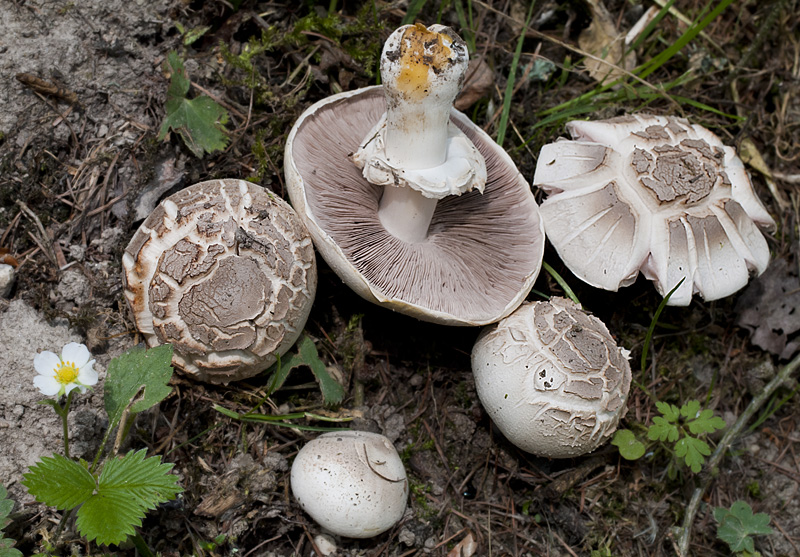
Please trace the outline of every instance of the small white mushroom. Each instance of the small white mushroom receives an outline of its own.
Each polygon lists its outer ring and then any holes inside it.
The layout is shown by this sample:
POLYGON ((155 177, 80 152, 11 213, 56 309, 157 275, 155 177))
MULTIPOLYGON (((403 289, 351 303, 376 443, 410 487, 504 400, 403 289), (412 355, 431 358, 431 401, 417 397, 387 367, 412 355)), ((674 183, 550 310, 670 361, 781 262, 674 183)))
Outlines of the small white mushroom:
POLYGON ((0 263, 0 297, 8 297, 13 287, 16 273, 13 266, 5 263, 0 263))
POLYGON ((604 121, 567 123, 573 141, 563 140, 542 147, 533 182, 550 194, 540 208, 548 237, 571 272, 591 285, 613 291, 632 283, 641 270, 663 296, 684 279, 669 301, 669 305, 688 305, 694 292, 709 302, 729 295, 746 285, 750 272, 762 273, 769 262, 769 249, 760 229, 771 229, 775 223, 756 196, 740 158, 711 131, 680 118, 642 115, 634 115, 604 121))
POLYGON ((293 345, 302 331, 310 311, 316 288, 316 267, 312 241, 302 223, 288 204, 262 187, 240 180, 214 180, 193 185, 166 198, 143 223, 131 240, 123 256, 125 293, 137 327, 151 347, 165 342, 173 345, 173 365, 205 382, 222 383, 254 376, 267 368, 293 345))
POLYGON ((560 458, 578 456, 594 450, 609 439, 625 412, 631 377, 627 350, 619 348, 602 322, 583 311, 571 301, 563 298, 553 298, 546 302, 525 303, 509 316, 482 332, 472 351, 472 366, 478 395, 485 409, 500 431, 514 444, 525 451, 541 456, 560 458))
POLYGON ((365 538, 375 536, 389 529, 402 518, 406 507, 409 489, 404 466, 393 444, 384 436, 374 433, 358 431, 328 432, 309 442, 299 451, 292 465, 290 478, 293 495, 303 509, 322 527, 333 534, 356 538, 365 538))

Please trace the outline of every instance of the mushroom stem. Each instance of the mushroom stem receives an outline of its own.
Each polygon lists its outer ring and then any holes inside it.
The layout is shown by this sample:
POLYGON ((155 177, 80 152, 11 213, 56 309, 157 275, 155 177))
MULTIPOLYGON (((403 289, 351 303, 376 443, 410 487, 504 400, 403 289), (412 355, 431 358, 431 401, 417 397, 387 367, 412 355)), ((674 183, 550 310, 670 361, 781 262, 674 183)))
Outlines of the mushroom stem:
POLYGON ((414 243, 423 241, 427 236, 430 223, 437 204, 438 200, 426 197, 409 187, 401 186, 397 187, 389 186, 384 188, 383 194, 379 202, 378 215, 380 221, 388 233, 406 242, 414 243))
POLYGON ((472 143, 450 120, 453 104, 463 82, 468 64, 468 53, 465 43, 449 28, 439 25, 428 28, 418 24, 401 27, 390 36, 384 47, 381 63, 381 71, 387 107, 386 113, 370 132, 352 159, 362 170, 364 177, 371 183, 384 186, 384 192, 379 204, 378 214, 381 222, 389 233, 406 242, 420 242, 425 240, 437 200, 449 195, 459 195, 474 188, 482 192, 486 181, 486 168, 482 155, 472 143))
POLYGON ((385 148, 387 161, 397 168, 414 169, 434 168, 446 162, 449 119, 453 98, 441 99, 432 95, 412 101, 403 95, 395 95, 393 101, 387 107, 385 135, 385 148))

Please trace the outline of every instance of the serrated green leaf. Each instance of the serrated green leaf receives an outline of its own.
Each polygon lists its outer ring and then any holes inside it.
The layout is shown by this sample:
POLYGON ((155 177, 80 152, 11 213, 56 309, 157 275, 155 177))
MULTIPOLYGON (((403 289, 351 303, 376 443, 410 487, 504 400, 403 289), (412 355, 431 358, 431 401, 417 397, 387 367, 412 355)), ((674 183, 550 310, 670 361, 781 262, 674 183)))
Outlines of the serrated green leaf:
POLYGON ((183 63, 176 51, 170 51, 167 56, 167 62, 170 67, 170 84, 168 88, 167 95, 168 100, 185 97, 189 90, 191 83, 189 79, 183 63))
POLYGON ((645 445, 637 439, 631 430, 623 429, 616 432, 611 442, 611 443, 619 448, 620 455, 627 460, 636 460, 642 457, 645 452, 645 445))
POLYGON ((15 542, 13 540, 5 538, 0 538, 0 557, 23 557, 23 553, 18 550, 11 547, 15 542))
POLYGON ((653 418, 653 424, 649 426, 647 435, 648 439, 653 440, 666 441, 673 442, 677 440, 679 436, 679 432, 678 428, 675 424, 670 422, 662 416, 657 416, 653 418))
POLYGON ((657 410, 661 413, 665 420, 672 423, 677 423, 680 418, 680 410, 677 406, 673 405, 663 402, 657 402, 656 404, 657 410))
POLYGON ((754 535, 771 534, 772 530, 769 526, 770 516, 765 513, 753 514, 752 509, 746 501, 735 501, 729 510, 719 506, 714 509, 714 516, 719 524, 717 532, 717 536, 728 544, 732 552, 739 552, 746 551, 753 554, 755 550, 753 540, 750 536, 754 535))
POLYGON ((145 450, 135 451, 131 451, 121 458, 106 462, 98 480, 97 492, 78 511, 77 525, 81 534, 100 544, 117 544, 123 541, 133 533, 136 526, 140 526, 146 512, 155 508, 158 504, 172 499, 183 490, 177 484, 177 477, 168 474, 174 465, 162 462, 159 456, 145 458, 145 450))
POLYGON ((0 531, 4 527, 6 523, 6 519, 11 512, 14 505, 14 501, 7 499, 7 491, 4 486, 0 485, 0 531))
POLYGON ((681 406, 680 413, 685 419, 689 420, 693 420, 698 416, 700 408, 700 403, 696 400, 690 400, 681 406))
POLYGON ((298 344, 298 353, 301 357, 304 363, 310 367, 318 382, 326 405, 336 405, 341 403, 344 398, 345 393, 343 387, 329 375, 323 363, 319 358, 317 350, 312 340, 306 335, 298 344))
POLYGON ((51 457, 44 457, 24 474, 22 483, 35 498, 40 502, 58 509, 69 510, 82 504, 90 498, 96 487, 96 483, 94 478, 85 467, 58 454, 51 457))
POLYGON ((166 115, 159 132, 158 139, 163 140, 171 129, 177 132, 194 155, 200 158, 206 153, 222 150, 227 146, 229 140, 223 128, 228 120, 228 113, 224 108, 209 97, 204 95, 191 100, 185 98, 191 84, 182 61, 174 51, 168 54, 167 61, 171 69, 171 80, 167 95, 167 102, 165 106, 166 115))
POLYGON ((720 417, 714 416, 713 411, 709 409, 705 409, 693 420, 688 423, 688 427, 691 433, 698 435, 704 433, 711 433, 726 427, 725 421, 720 417))
POLYGON ((171 366, 172 354, 172 346, 168 344, 146 350, 138 346, 115 358, 109 363, 104 388, 104 398, 105 408, 110 420, 110 429, 118 425, 127 406, 139 394, 138 400, 131 405, 130 412, 134 414, 148 409, 163 400, 173 390, 167 385, 174 371, 171 366))
POLYGON ((705 460, 705 457, 710 455, 711 451, 707 443, 702 440, 687 436, 685 436, 676 443, 675 448, 675 455, 679 458, 683 458, 687 466, 695 473, 699 473, 705 460))

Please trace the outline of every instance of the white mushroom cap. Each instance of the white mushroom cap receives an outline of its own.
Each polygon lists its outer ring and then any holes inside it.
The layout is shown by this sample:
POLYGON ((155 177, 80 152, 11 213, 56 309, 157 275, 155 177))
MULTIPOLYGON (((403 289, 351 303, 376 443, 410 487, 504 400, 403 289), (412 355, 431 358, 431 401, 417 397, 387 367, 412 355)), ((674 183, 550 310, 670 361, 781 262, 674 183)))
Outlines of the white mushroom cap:
POLYGON ((634 115, 605 121, 568 123, 567 128, 574 141, 560 140, 541 149, 533 182, 550 194, 540 208, 547 235, 572 273, 593 286, 614 291, 633 282, 641 270, 663 296, 682 280, 686 279, 669 300, 669 305, 688 305, 694 292, 709 301, 727 296, 745 286, 752 271, 759 274, 766 268, 771 253, 759 228, 770 229, 775 224, 754 192, 741 160, 710 131, 680 118, 642 115, 634 115))
POLYGON ((287 188, 293 205, 304 221, 321 255, 344 282, 367 300, 426 321, 454 325, 481 325, 492 323, 514 310, 527 296, 539 273, 544 247, 543 228, 536 203, 528 185, 506 153, 489 136, 457 110, 450 111, 451 122, 467 135, 485 158, 488 177, 483 195, 476 190, 457 196, 448 196, 437 203, 426 239, 420 242, 408 243, 387 232, 377 215, 383 187, 370 184, 348 157, 387 109, 382 88, 378 86, 334 95, 311 106, 295 124, 287 140, 285 166, 287 188))
POLYGON ((552 298, 547 302, 526 303, 509 316, 482 332, 472 351, 472 366, 478 395, 487 413, 507 439, 523 450, 541 456, 560 458, 579 456, 594 450, 609 439, 625 412, 631 377, 627 350, 619 348, 602 322, 581 310, 576 304, 564 298, 552 298))
POLYGON ((409 489, 404 466, 393 444, 384 436, 374 433, 358 431, 343 431, 323 434, 305 445, 296 456, 291 469, 291 486, 293 494, 302 508, 320 525, 333 534, 356 538, 365 538, 375 536, 389 529, 402 518, 406 507, 409 489))
POLYGON ((312 241, 302 223, 288 204, 264 188, 242 180, 213 180, 193 185, 166 198, 142 224, 131 240, 123 256, 125 294, 137 327, 150 346, 173 343, 173 365, 202 380, 217 383, 251 377, 266 369, 293 345, 302 331, 310 311, 316 288, 316 266, 312 241))

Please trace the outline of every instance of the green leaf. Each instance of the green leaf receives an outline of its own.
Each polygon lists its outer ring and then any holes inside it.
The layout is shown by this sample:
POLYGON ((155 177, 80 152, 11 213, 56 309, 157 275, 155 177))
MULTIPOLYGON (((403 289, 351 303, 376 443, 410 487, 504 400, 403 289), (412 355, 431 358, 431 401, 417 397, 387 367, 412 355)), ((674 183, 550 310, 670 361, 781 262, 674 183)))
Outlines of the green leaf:
POLYGON ((680 416, 680 411, 677 406, 662 402, 657 402, 656 405, 657 409, 668 422, 674 423, 678 423, 680 416))
POLYGON ((691 437, 685 436, 676 443, 675 448, 675 455, 679 458, 683 458, 687 466, 695 473, 699 473, 705 460, 705 456, 709 456, 711 451, 708 445, 705 441, 691 437))
POLYGON ((726 427, 725 421, 720 417, 713 415, 713 411, 709 409, 705 409, 693 420, 688 423, 688 427, 691 433, 696 435, 704 433, 711 433, 726 427))
POLYGON ((323 363, 319 358, 317 350, 313 342, 310 337, 306 336, 299 342, 298 353, 302 359, 304 364, 308 365, 319 383, 325 405, 336 405, 341 403, 344 398, 345 394, 343 387, 329 375, 323 363))
POLYGON ((692 420, 696 418, 699 414, 700 408, 700 402, 696 400, 691 400, 682 405, 680 412, 681 416, 688 420, 692 420))
POLYGON ((648 439, 653 440, 666 441, 673 442, 677 440, 679 436, 679 431, 677 426, 661 416, 657 416, 653 418, 653 424, 649 426, 647 435, 648 439))
POLYGON ((171 69, 171 80, 167 95, 167 101, 165 107, 166 115, 159 132, 158 139, 162 141, 170 130, 176 131, 195 156, 201 158, 203 154, 225 149, 229 140, 225 132, 225 125, 228 120, 228 114, 225 109, 208 96, 203 95, 191 100, 186 98, 191 83, 183 63, 175 51, 168 53, 167 61, 171 69))
POLYGON ((12 510, 14 505, 14 501, 6 498, 7 496, 7 492, 6 488, 2 485, 0 485, 0 531, 11 521, 7 518, 12 510))
POLYGON ((172 389, 167 385, 174 371, 171 366, 172 354, 172 345, 166 344, 147 350, 138 346, 115 358, 109 363, 104 388, 104 403, 110 422, 109 429, 118 425, 126 408, 134 400, 130 408, 131 415, 146 410, 168 397, 172 389))
POLYGON ((714 509, 714 516, 719 524, 717 532, 718 538, 727 543, 732 552, 739 552, 746 551, 753 554, 755 550, 753 540, 750 535, 772 534, 772 530, 768 525, 770 521, 769 515, 765 513, 753 514, 752 509, 746 501, 735 501, 729 510, 719 506, 714 509))
POLYGON ((7 492, 4 486, 0 485, 0 557, 23 557, 23 554, 18 550, 11 548, 16 543, 13 539, 5 538, 2 531, 11 521, 7 518, 13 509, 14 501, 6 498, 7 492))
POLYGON ((96 486, 95 479, 84 466, 55 453, 52 457, 42 457, 41 461, 29 468, 29 472, 23 475, 22 483, 35 498, 40 502, 58 509, 69 510, 82 504, 90 498, 96 486))
POLYGON ((170 463, 162 463, 159 456, 145 458, 145 450, 131 451, 121 458, 106 462, 100 475, 96 493, 77 512, 77 526, 80 533, 90 541, 94 540, 99 544, 118 544, 135 532, 134 527, 140 526, 146 512, 155 508, 158 504, 175 498, 177 494, 183 491, 177 484, 177 477, 168 473, 174 465, 170 463))
POLYGON ((611 442, 611 443, 619 448, 620 455, 627 460, 636 460, 642 457, 645 453, 645 445, 637 439, 631 430, 623 429, 616 432, 611 442))

